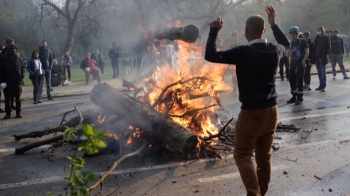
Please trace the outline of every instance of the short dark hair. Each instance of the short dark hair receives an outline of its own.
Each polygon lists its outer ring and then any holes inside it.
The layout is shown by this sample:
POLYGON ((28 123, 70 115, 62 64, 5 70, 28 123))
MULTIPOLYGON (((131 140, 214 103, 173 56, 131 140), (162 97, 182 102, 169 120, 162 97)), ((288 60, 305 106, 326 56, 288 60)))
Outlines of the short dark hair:
POLYGON ((265 22, 262 16, 258 15, 254 15, 250 17, 249 17, 246 22, 246 27, 252 31, 256 33, 261 34, 264 32, 265 26, 265 22))
POLYGON ((302 34, 304 35, 311 36, 311 33, 308 31, 306 31, 302 34))
POLYGON ((34 58, 34 53, 36 53, 36 52, 40 55, 38 51, 39 50, 34 50, 33 52, 32 50, 32 54, 31 57, 34 58))
POLYGON ((329 33, 333 33, 334 31, 333 30, 329 30, 329 33))
POLYGON ((334 34, 335 32, 339 33, 339 31, 340 30, 336 29, 334 30, 334 34))
POLYGON ((14 39, 10 38, 7 38, 5 42, 6 45, 13 44, 14 44, 14 39))
POLYGON ((44 40, 42 40, 41 43, 48 43, 44 40))

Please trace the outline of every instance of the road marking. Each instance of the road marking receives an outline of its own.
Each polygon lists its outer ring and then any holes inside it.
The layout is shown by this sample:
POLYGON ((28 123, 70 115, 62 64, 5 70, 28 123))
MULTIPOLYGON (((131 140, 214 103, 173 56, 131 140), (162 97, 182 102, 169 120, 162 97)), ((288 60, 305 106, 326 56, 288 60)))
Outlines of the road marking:
POLYGON ((303 99, 306 100, 317 103, 319 102, 323 102, 335 104, 338 102, 329 101, 321 99, 312 98, 310 97, 305 97, 304 95, 303 99))
MULTIPOLYGON (((0 184, 0 190, 3 189, 21 187, 27 186, 44 184, 49 183, 63 181, 65 177, 61 176, 54 176, 54 177, 38 179, 37 180, 20 182, 4 184, 0 184)), ((150 166, 135 168, 123 169, 114 171, 111 175, 117 175, 136 172, 153 170, 169 168, 170 167, 174 167, 188 165, 192 162, 188 161, 185 161, 187 162, 174 163, 161 165, 150 166)), ((214 160, 212 159, 201 159, 203 160, 199 160, 195 163, 203 163, 208 162, 214 160)), ((233 159, 233 155, 229 155, 225 158, 228 159, 233 159)), ((94 174, 98 175, 102 175, 106 173, 107 172, 101 172, 97 173, 94 174)))
POLYGON ((331 85, 335 87, 349 88, 350 88, 350 86, 348 85, 331 85))
MULTIPOLYGON (((0 149, 0 153, 13 152, 15 152, 15 148, 3 148, 5 149, 0 149)), ((51 147, 51 145, 45 145, 41 146, 34 149, 42 149, 51 147)))
MULTIPOLYGON (((206 183, 215 181, 219 181, 223 180, 236 178, 240 176, 239 172, 235 172, 235 173, 221 175, 198 179, 198 181, 202 183, 206 183)), ((273 172, 274 171, 284 169, 288 168, 288 167, 284 165, 279 165, 281 166, 274 166, 271 168, 273 172)))
POLYGON ((278 120, 280 121, 296 120, 298 119, 311 118, 322 117, 331 116, 335 115, 346 114, 350 113, 350 110, 346 110, 347 111, 332 112, 328 113, 316 114, 310 115, 300 116, 294 117, 282 118, 278 120))

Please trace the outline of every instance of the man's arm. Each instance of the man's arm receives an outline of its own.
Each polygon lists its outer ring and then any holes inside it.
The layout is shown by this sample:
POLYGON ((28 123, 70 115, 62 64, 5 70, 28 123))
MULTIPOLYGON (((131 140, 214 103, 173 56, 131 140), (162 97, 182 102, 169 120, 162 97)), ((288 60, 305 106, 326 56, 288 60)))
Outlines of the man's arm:
POLYGON ((232 64, 237 64, 239 50, 238 48, 234 48, 226 51, 222 51, 218 52, 216 46, 216 40, 218 35, 219 29, 217 28, 210 28, 210 30, 208 40, 206 45, 205 56, 205 60, 215 63, 232 64))
POLYGON ((51 71, 53 64, 53 59, 52 52, 53 51, 49 50, 49 68, 51 71))
POLYGON ((341 47, 342 55, 345 53, 344 50, 343 38, 342 40, 340 37, 341 43, 340 42, 341 47))

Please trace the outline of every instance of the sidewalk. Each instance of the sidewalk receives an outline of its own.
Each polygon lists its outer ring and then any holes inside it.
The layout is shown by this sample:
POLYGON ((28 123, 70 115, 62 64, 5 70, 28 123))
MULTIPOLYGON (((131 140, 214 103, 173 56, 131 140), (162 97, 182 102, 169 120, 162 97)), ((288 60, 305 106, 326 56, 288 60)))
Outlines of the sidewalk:
MULTIPOLYGON (((90 93, 95 84, 97 84, 97 83, 96 79, 93 84, 85 85, 85 81, 77 82, 73 81, 71 85, 69 86, 61 86, 53 87, 53 91, 52 94, 53 98, 55 98, 69 96, 86 95, 90 93)), ((123 88, 121 84, 123 78, 131 80, 135 78, 137 76, 135 75, 130 75, 126 76, 122 76, 119 78, 110 79, 106 80, 102 80, 101 82, 106 83, 110 85, 119 90, 122 90, 123 88)), ((33 99, 33 87, 31 86, 24 86, 22 90, 22 100, 29 100, 33 99)), ((344 65, 347 72, 350 70, 350 63, 345 63, 344 65)), ((43 99, 46 99, 46 87, 44 84, 43 91, 43 99)), ((312 74, 317 74, 317 71, 315 66, 313 66, 311 70, 312 74)), ((327 73, 331 73, 332 72, 332 68, 328 68, 326 69, 327 73)), ((338 72, 338 78, 342 78, 343 77, 340 72, 339 74, 338 72)), ((340 71, 338 64, 337 66, 337 71, 340 71)), ((279 77, 279 74, 277 74, 277 77, 279 77)))
MULTIPOLYGON (((60 86, 52 87, 53 91, 52 92, 52 97, 55 98, 70 96, 75 96, 91 94, 89 93, 91 92, 93 87, 97 84, 97 80, 94 80, 94 82, 88 85, 85 85, 85 81, 75 82, 74 81, 68 86, 60 86)), ((122 78, 126 79, 131 80, 137 76, 135 75, 129 75, 127 76, 122 76, 122 77, 104 80, 101 80, 102 83, 106 83, 119 90, 123 90, 122 83, 122 78)), ((21 99, 24 100, 32 100, 33 98, 33 86, 23 86, 22 89, 22 94, 21 99)), ((46 86, 44 83, 43 90, 43 100, 47 99, 46 90, 46 86)))

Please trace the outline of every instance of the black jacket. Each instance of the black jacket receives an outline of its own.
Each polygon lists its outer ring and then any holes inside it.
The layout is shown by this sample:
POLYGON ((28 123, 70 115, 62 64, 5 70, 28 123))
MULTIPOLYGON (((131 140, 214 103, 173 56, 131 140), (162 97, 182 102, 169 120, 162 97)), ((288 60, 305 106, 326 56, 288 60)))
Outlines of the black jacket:
POLYGON ((19 54, 15 54, 13 57, 9 57, 5 56, 0 59, 0 83, 4 83, 4 82, 9 86, 18 86, 22 84, 23 79, 25 76, 25 69, 26 67, 22 59, 19 54))
POLYGON ((242 104, 242 109, 248 109, 252 110, 269 108, 277 105, 277 95, 275 85, 275 77, 280 58, 282 57, 285 49, 284 47, 289 47, 289 42, 287 38, 277 25, 272 27, 273 33, 278 44, 276 45, 269 43, 255 43, 250 46, 246 45, 233 48, 229 50, 218 52, 216 49, 216 39, 218 35, 218 29, 212 27, 210 30, 209 36, 206 47, 205 59, 211 62, 217 63, 232 64, 236 64, 236 69, 239 91, 239 99, 242 104))
POLYGON ((344 48, 343 39, 338 37, 339 36, 332 36, 330 40, 331 42, 331 49, 330 53, 336 55, 344 54, 344 48))
POLYGON ((318 45, 317 46, 318 39, 323 39, 322 54, 322 58, 323 64, 326 64, 328 61, 327 57, 330 53, 331 46, 330 43, 330 38, 328 36, 324 35, 322 37, 318 35, 317 35, 314 42, 315 44, 314 48, 314 52, 313 52, 314 54, 311 62, 314 64, 315 64, 315 57, 316 59, 315 55, 318 45))
POLYGON ((314 55, 315 51, 315 45, 312 39, 311 38, 308 40, 307 41, 309 48, 309 56, 307 60, 308 61, 310 62, 314 55))
POLYGON ((53 58, 51 50, 44 46, 40 46, 39 49, 39 57, 42 64, 42 68, 45 69, 50 69, 51 71, 53 64, 53 58))

